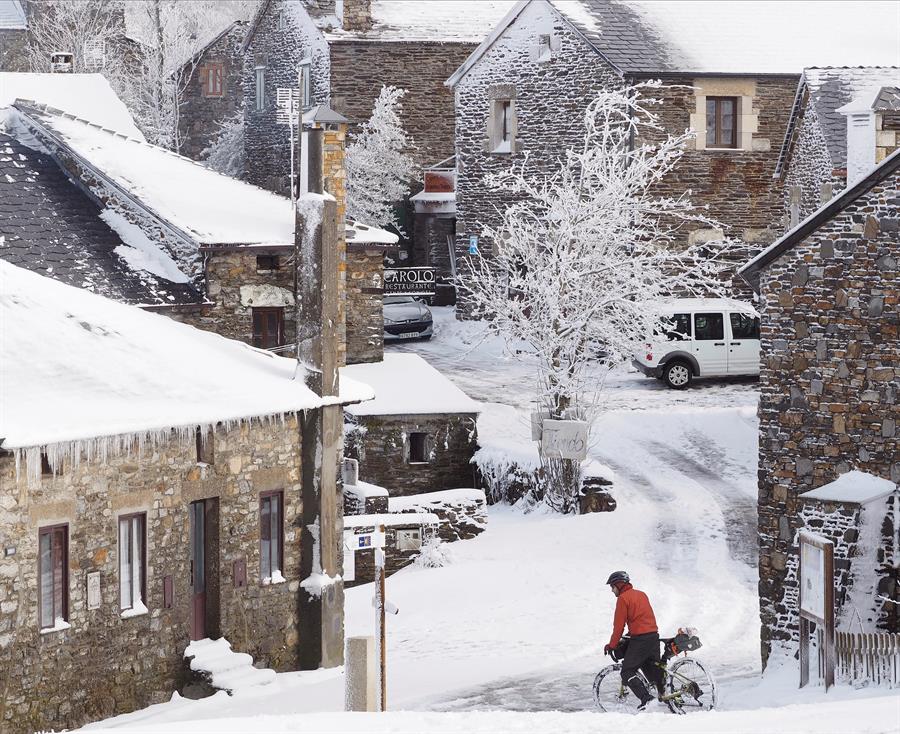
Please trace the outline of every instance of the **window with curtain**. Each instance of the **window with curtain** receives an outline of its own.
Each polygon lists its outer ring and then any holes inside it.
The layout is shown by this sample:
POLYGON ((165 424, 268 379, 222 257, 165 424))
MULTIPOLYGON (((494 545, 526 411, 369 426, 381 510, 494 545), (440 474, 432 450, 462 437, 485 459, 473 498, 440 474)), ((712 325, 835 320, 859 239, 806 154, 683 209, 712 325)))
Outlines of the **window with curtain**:
POLYGON ((273 492, 260 495, 260 576, 263 584, 277 583, 284 580, 283 572, 283 492, 273 492))
POLYGON ((146 569, 145 536, 146 517, 143 513, 119 517, 119 580, 120 610, 125 611, 130 610, 140 612, 146 611, 146 569))
POLYGON ((65 625, 68 621, 68 525, 59 525, 39 529, 39 619, 41 629, 51 629, 65 625))

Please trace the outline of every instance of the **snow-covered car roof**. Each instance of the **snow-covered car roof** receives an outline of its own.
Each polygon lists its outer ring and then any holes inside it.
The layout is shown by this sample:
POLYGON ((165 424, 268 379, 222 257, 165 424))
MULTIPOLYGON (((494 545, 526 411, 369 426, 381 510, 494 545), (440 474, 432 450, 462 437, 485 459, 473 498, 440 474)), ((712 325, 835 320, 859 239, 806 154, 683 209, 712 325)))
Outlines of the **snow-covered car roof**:
POLYGON ((468 396, 450 380, 416 354, 391 353, 385 354, 382 362, 350 365, 341 368, 341 382, 347 377, 370 386, 374 390, 375 399, 364 404, 351 405, 346 408, 347 413, 357 416, 415 414, 472 413, 480 413, 481 405, 468 396))
POLYGON ((111 446, 123 446, 133 437, 140 440, 178 427, 193 431, 196 426, 267 416, 278 416, 324 405, 372 398, 372 390, 348 376, 341 381, 341 397, 321 398, 305 386, 296 362, 132 306, 125 305, 0 261, 0 437, 4 449, 10 450, 113 437, 125 437, 111 446))
POLYGON ((2 108, 12 106, 17 99, 29 100, 58 109, 117 133, 144 143, 145 138, 138 128, 126 106, 113 91, 105 77, 100 74, 64 74, 0 72, 0 121, 2 121, 2 108))
POLYGON ((734 311, 758 317, 760 313, 749 303, 733 299, 719 298, 674 298, 660 301, 658 307, 659 313, 670 314, 679 312, 714 311, 734 311))

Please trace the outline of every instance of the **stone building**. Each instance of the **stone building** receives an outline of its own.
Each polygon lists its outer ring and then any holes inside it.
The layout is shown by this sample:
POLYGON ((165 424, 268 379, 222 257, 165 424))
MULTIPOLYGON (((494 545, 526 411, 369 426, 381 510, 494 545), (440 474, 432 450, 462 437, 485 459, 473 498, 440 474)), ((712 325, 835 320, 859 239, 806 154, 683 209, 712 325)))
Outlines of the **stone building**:
POLYGON ((507 0, 480 0, 476 3, 442 0, 414 3, 389 0, 264 0, 246 35, 244 85, 246 96, 246 172, 248 181, 282 193, 287 191, 288 128, 277 123, 277 90, 302 87, 303 106, 326 103, 356 124, 367 120, 382 85, 393 85, 407 90, 401 121, 416 146, 409 152, 422 167, 453 154, 453 95, 442 84, 513 4, 507 0))
MULTIPOLYGON (((560 156, 582 144, 584 110, 600 91, 649 79, 662 79, 667 85, 658 111, 666 133, 678 134, 692 128, 698 135, 675 169, 658 186, 659 193, 679 196, 690 190, 691 200, 724 226, 725 232, 754 252, 774 240, 781 230, 782 198, 773 176, 800 70, 819 58, 858 63, 862 57, 895 62, 899 40, 886 10, 884 21, 892 29, 880 35, 871 33, 872 16, 846 7, 823 5, 812 19, 803 3, 782 3, 770 22, 761 22, 754 5, 741 3, 663 3, 611 0, 522 0, 447 81, 456 95, 456 254, 462 266, 473 237, 481 252, 490 252, 491 243, 484 240, 484 227, 498 224, 498 213, 512 195, 489 188, 484 177, 527 160, 530 173, 556 170, 560 156), (871 41, 865 51, 850 47, 843 37, 855 33, 871 41), (794 22, 816 30, 800 37, 793 33, 794 22)), ((709 240, 721 236, 717 230, 683 228, 683 240, 709 240)), ((465 301, 457 312, 467 314, 465 301)))
MULTIPOLYGON (((300 601, 302 585, 316 570, 305 539, 312 534, 301 496, 303 463, 298 415, 319 412, 336 398, 321 398, 295 378, 295 361, 279 358, 0 261, 2 339, 0 343, 0 377, 4 407, 0 420, 0 664, 0 729, 11 732, 75 728, 87 722, 167 700, 189 680, 183 657, 190 640, 222 636, 261 666, 283 671, 300 669, 310 656, 321 658, 320 639, 307 631, 318 624, 341 630, 342 608, 325 607, 325 616, 316 623, 313 609, 300 601)), ((341 402, 370 398, 371 391, 348 380, 342 386, 341 402)))
MULTIPOLYGON (((804 69, 792 104, 786 132, 782 143, 775 174, 783 189, 785 230, 792 228, 819 208, 822 204, 845 188, 847 183, 847 120, 839 109, 870 89, 900 85, 900 66, 887 67, 832 67, 804 69)), ((897 116, 884 109, 875 110, 875 130, 879 132, 897 125, 897 116)))
POLYGON ((25 9, 20 0, 0 0, 0 72, 20 72, 28 70, 28 60, 26 52, 28 24, 25 9))
POLYGON ((188 79, 182 95, 179 110, 179 132, 181 140, 179 153, 196 160, 201 160, 203 152, 215 142, 221 133, 223 123, 236 117, 243 108, 244 101, 243 82, 243 61, 242 46, 247 27, 247 22, 237 20, 216 36, 186 63, 183 70, 188 79))
MULTIPOLYGON (((900 152, 893 153, 739 270, 761 298, 761 360, 759 420, 759 558, 762 655, 764 663, 774 647, 796 636, 796 609, 790 603, 788 576, 798 528, 805 524, 803 494, 820 487, 855 469, 896 484, 900 479, 900 403, 897 399, 900 389, 900 267, 900 152)), ((896 557, 890 562, 893 582, 883 595, 896 598, 896 557)))
POLYGON ((477 486, 471 461, 477 446, 476 419, 481 407, 420 357, 413 354, 388 353, 381 362, 346 366, 341 374, 371 386, 377 398, 365 406, 350 406, 346 411, 346 455, 359 461, 359 475, 364 481, 387 488, 392 498, 447 489, 477 486))

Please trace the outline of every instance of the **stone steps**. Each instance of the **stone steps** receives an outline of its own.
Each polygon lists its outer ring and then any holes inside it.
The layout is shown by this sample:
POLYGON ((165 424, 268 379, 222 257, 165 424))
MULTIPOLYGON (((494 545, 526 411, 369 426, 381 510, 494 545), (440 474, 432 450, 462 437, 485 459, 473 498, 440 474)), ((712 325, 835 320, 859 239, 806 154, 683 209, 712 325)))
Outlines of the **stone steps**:
POLYGON ((224 638, 214 640, 208 639, 194 641, 185 649, 184 656, 188 661, 191 671, 214 689, 225 690, 230 696, 272 684, 276 679, 276 673, 272 670, 253 667, 253 658, 248 654, 232 652, 230 643, 224 638))

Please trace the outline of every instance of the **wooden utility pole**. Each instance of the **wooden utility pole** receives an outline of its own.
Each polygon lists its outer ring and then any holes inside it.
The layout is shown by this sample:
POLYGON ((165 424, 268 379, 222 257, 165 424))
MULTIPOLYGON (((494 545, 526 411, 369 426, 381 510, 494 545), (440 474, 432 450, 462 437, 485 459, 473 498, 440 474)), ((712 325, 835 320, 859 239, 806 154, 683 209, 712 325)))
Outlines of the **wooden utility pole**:
POLYGON ((379 670, 378 693, 379 691, 378 711, 383 712, 387 710, 386 690, 386 612, 385 585, 385 554, 384 550, 385 526, 382 524, 377 527, 377 536, 380 540, 374 549, 375 561, 375 599, 377 632, 376 637, 376 656, 378 660, 379 670))

